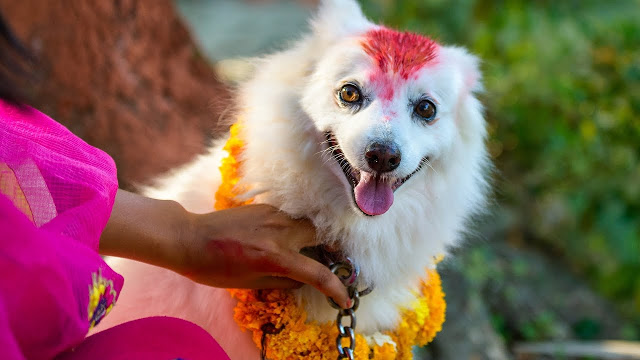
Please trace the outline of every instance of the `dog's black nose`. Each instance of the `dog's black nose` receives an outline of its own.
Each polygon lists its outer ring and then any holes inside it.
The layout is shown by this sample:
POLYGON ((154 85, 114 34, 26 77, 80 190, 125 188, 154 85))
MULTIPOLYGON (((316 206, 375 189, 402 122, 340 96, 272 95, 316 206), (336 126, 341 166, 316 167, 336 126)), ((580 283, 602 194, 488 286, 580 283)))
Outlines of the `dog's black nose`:
POLYGON ((401 153, 398 147, 392 143, 387 143, 383 144, 379 143, 370 143, 365 150, 365 157, 370 168, 379 173, 388 172, 392 171, 398 167, 401 161, 401 153))

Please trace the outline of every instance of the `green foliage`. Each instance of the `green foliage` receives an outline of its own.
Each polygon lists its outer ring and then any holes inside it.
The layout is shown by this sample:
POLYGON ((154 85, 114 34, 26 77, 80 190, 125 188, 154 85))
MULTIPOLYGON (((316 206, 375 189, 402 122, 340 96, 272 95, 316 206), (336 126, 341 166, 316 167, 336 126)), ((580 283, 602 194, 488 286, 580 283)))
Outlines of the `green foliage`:
POLYGON ((483 97, 491 127, 490 149, 500 171, 496 183, 498 201, 512 212, 516 220, 511 231, 555 254, 561 254, 573 268, 585 274, 599 291, 618 302, 627 315, 637 317, 640 312, 640 16, 640 2, 636 0, 620 1, 570 1, 407 0, 401 1, 371 0, 364 3, 367 12, 373 19, 381 19, 390 26, 428 34, 443 43, 463 45, 482 58, 486 91, 483 97))
POLYGON ((576 323, 573 327, 574 332, 576 333, 579 339, 586 340, 595 340, 600 332, 600 325, 598 321, 594 319, 587 318, 583 318, 583 319, 576 323))

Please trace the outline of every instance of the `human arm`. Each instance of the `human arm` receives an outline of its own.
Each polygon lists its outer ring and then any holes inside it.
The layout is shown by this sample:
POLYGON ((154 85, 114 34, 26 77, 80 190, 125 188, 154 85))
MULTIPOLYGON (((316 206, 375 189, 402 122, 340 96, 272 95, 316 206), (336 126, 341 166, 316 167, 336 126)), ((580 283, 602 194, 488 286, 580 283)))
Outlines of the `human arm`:
POLYGON ((267 205, 251 205, 204 214, 191 214, 175 201, 151 199, 122 190, 118 190, 111 216, 100 240, 100 250, 101 254, 129 258, 169 269, 206 285, 231 288, 287 288, 299 286, 301 282, 310 284, 347 308, 348 295, 340 280, 323 265, 299 253, 303 247, 316 245, 315 231, 309 220, 293 219, 277 209, 267 205))

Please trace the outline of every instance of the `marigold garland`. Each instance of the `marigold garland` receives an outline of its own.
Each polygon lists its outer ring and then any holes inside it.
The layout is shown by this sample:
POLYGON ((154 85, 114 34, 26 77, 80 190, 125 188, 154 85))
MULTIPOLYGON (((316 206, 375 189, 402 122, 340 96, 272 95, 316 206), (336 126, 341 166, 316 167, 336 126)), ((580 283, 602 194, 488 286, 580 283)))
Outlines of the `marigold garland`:
MULTIPOLYGON (((303 308, 298 306, 295 297, 291 292, 283 290, 247 290, 229 289, 230 294, 237 299, 238 303, 235 308, 234 319, 242 329, 251 331, 254 342, 260 348, 265 343, 267 359, 319 359, 336 359, 335 340, 337 336, 337 329, 334 322, 321 324, 306 321, 307 315, 303 308)), ((430 342, 441 329, 445 318, 446 305, 439 275, 435 270, 428 270, 426 279, 422 280, 417 298, 411 306, 401 310, 401 320, 394 330, 385 332, 395 343, 371 344, 360 334, 356 334, 355 358, 359 360, 371 359, 380 360, 412 360, 412 349, 414 345, 423 346, 430 342)), ((243 148, 243 142, 240 137, 241 127, 238 123, 230 128, 230 137, 224 148, 229 154, 222 162, 220 169, 222 176, 222 184, 216 193, 215 209, 219 210, 251 203, 251 200, 240 201, 236 197, 247 190, 237 186, 240 176, 239 171, 241 164, 238 160, 243 148)))
POLYGON ((218 210, 226 209, 251 203, 251 200, 243 201, 237 200, 237 196, 242 194, 246 191, 241 187, 236 187, 240 178, 240 171, 239 173, 240 163, 239 159, 243 148, 243 142, 240 137, 240 133, 241 129, 240 124, 236 123, 230 127, 230 136, 223 149, 228 152, 228 156, 222 159, 220 169, 222 180, 221 184, 215 195, 215 209, 218 210))

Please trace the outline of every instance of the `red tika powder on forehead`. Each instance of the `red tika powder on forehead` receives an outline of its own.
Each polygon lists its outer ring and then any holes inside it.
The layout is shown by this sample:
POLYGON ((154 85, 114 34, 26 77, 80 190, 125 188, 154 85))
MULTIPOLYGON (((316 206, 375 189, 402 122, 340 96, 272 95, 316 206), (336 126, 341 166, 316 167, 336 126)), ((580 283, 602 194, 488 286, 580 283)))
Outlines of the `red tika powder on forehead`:
POLYGON ((435 62, 439 46, 436 42, 429 38, 418 34, 407 32, 399 32, 382 27, 370 31, 365 34, 362 46, 364 50, 376 63, 380 71, 386 73, 390 71, 401 76, 405 81, 411 75, 426 65, 435 62))

